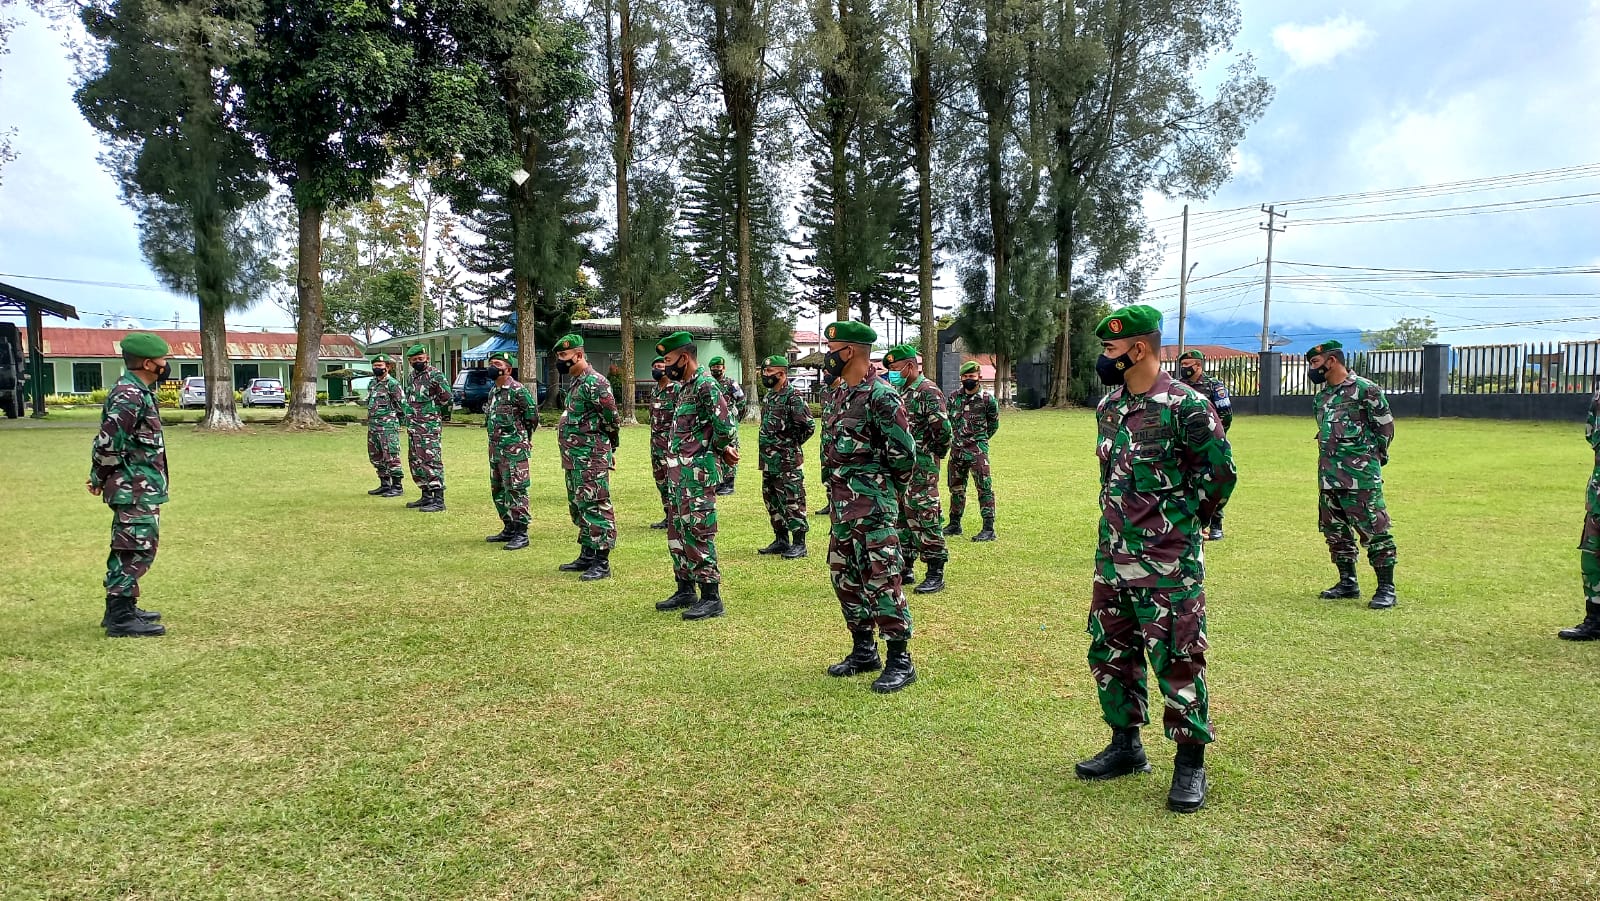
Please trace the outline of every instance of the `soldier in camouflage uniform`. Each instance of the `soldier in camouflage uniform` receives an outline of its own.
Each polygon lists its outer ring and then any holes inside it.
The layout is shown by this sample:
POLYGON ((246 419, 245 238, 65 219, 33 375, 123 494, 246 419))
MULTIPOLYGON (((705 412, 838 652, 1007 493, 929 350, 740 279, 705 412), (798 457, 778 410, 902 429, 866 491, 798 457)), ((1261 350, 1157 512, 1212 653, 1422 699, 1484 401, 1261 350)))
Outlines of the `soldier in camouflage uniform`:
POLYGON ((488 365, 495 375, 489 396, 484 406, 491 476, 491 494, 503 527, 501 532, 485 537, 489 543, 504 542, 507 552, 528 547, 529 503, 531 440, 539 425, 537 402, 530 390, 514 378, 515 358, 504 351, 490 354, 488 365))
MULTIPOLYGON (((1203 352, 1198 350, 1188 350, 1180 356, 1179 363, 1183 382, 1203 395, 1211 402, 1218 415, 1225 434, 1231 427, 1232 417, 1231 398, 1225 385, 1221 381, 1205 375, 1205 357, 1203 352)), ((1207 540, 1219 541, 1224 539, 1223 523, 1224 508, 1219 506, 1210 523, 1206 536, 1207 540)))
POLYGON ((1207 789, 1203 749, 1213 738, 1205 676, 1206 652, 1203 532, 1213 512, 1230 494, 1237 480, 1231 450, 1211 403, 1161 369, 1159 361, 1161 314, 1151 306, 1125 307, 1105 318, 1096 329, 1105 351, 1096 364, 1102 381, 1114 388, 1097 407, 1101 518, 1088 626, 1090 671, 1096 683, 1103 716, 1114 733, 1110 744, 1098 755, 1076 765, 1079 778, 1108 779, 1150 770, 1138 731, 1149 722, 1146 674, 1146 656, 1164 697, 1164 732, 1178 744, 1168 808, 1189 813, 1203 806, 1207 789))
POLYGON ((918 680, 908 647, 913 623, 901 583, 902 564, 899 531, 899 499, 910 483, 916 463, 917 446, 909 428, 905 409, 893 387, 871 375, 870 352, 877 334, 862 322, 842 321, 829 324, 824 334, 830 344, 825 366, 828 377, 842 377, 842 385, 829 411, 822 451, 831 474, 828 486, 832 525, 828 558, 834 589, 853 640, 852 651, 842 660, 827 669, 828 675, 844 677, 883 669, 871 688, 878 693, 899 691, 918 680), (887 662, 880 660, 873 631, 881 633, 887 644, 887 662))
MULTIPOLYGON (((828 438, 827 427, 832 407, 836 401, 844 384, 842 379, 832 379, 824 373, 822 377, 823 385, 820 395, 820 414, 819 465, 820 483, 825 492, 830 481, 830 473, 825 454, 821 453, 820 448, 826 445, 828 438)), ((818 506, 814 515, 832 517, 832 505, 826 503, 818 506)))
POLYGON ((668 528, 672 506, 666 461, 672 422, 675 410, 675 398, 677 385, 666 375, 664 358, 659 355, 652 361, 652 375, 655 385, 650 398, 650 452, 653 476, 658 490, 664 515, 661 521, 652 524, 649 528, 664 530, 668 528))
POLYGON ((884 357, 884 365, 901 376, 900 394, 917 448, 916 464, 909 485, 900 499, 901 510, 900 537, 905 566, 902 587, 914 585, 916 593, 936 593, 944 588, 944 572, 948 556, 943 534, 939 478, 940 463, 951 447, 953 433, 946 407, 944 393, 924 375, 917 348, 911 344, 903 344, 889 350, 884 357), (927 564, 926 578, 919 584, 914 575, 914 564, 919 555, 927 564))
POLYGON ((411 476, 422 493, 421 498, 406 505, 422 512, 440 512, 444 510, 444 474, 441 441, 441 422, 451 419, 452 399, 450 385, 442 372, 430 365, 426 347, 416 343, 405 351, 413 371, 406 388, 407 414, 408 458, 411 476))
POLYGON ((758 447, 758 463, 762 476, 762 495, 775 537, 772 543, 757 552, 763 555, 780 555, 785 559, 798 559, 807 555, 806 538, 808 531, 803 465, 803 445, 814 434, 814 423, 808 407, 789 382, 787 357, 776 355, 766 359, 762 377, 767 393, 763 401, 758 447))
MULTIPOLYGON (((747 412, 747 399, 741 384, 725 375, 726 362, 722 356, 716 356, 709 361, 708 366, 711 376, 728 399, 738 422, 742 423, 747 412)), ((724 481, 717 489, 716 493, 721 496, 734 494, 738 466, 730 464, 724 467, 724 481)), ((734 447, 738 449, 738 437, 736 433, 734 447)))
POLYGON ((565 409, 557 426, 572 523, 578 528, 580 553, 577 559, 558 568, 582 573, 582 581, 592 581, 610 576, 609 555, 616 542, 616 530, 609 488, 609 473, 614 467, 614 450, 619 444, 619 421, 617 403, 608 380, 587 362, 583 336, 569 333, 553 346, 558 372, 575 378, 567 393, 565 409))
POLYGON ((1562 630, 1557 634, 1561 639, 1573 641, 1600 640, 1600 389, 1591 398, 1587 422, 1586 437, 1594 455, 1594 468, 1586 491, 1586 515, 1580 543, 1580 567, 1586 603, 1586 614, 1584 620, 1574 627, 1562 630))
POLYGON ((723 481, 722 465, 738 463, 739 456, 736 443, 738 424, 730 404, 715 380, 699 366, 692 336, 680 330, 662 339, 655 349, 663 355, 667 376, 679 384, 666 459, 672 504, 667 540, 676 582, 676 592, 655 606, 662 611, 684 609, 683 619, 696 620, 720 616, 724 613, 715 543, 718 527, 716 506, 717 488, 723 481))
POLYGON ((977 486, 983 523, 982 529, 972 541, 994 541, 995 500, 990 470, 988 441, 999 431, 998 403, 992 395, 980 391, 979 365, 971 360, 960 367, 962 387, 948 395, 948 410, 953 429, 953 445, 948 465, 947 482, 951 493, 950 524, 944 531, 945 536, 963 535, 961 523, 967 500, 967 479, 970 472, 977 486))
POLYGON ((390 358, 380 353, 372 361, 373 374, 367 399, 368 447, 369 459, 380 477, 380 486, 367 494, 385 497, 398 497, 403 495, 399 432, 406 417, 406 404, 402 384, 390 372, 390 358))
POLYGON ((113 522, 105 581, 105 609, 101 625, 108 637, 151 637, 166 634, 159 612, 139 609, 140 579, 151 568, 158 549, 160 506, 168 501, 167 463, 163 431, 153 386, 170 377, 169 346, 158 335, 132 332, 120 342, 127 373, 110 389, 104 402, 100 428, 94 440, 86 489, 112 508, 113 522))
POLYGON ((1357 538, 1367 546, 1369 562, 1376 572, 1378 587, 1368 605, 1372 609, 1390 609, 1398 602, 1393 577, 1397 554, 1383 493, 1382 467, 1387 464, 1394 435, 1394 420, 1383 391, 1376 384, 1347 370, 1341 342, 1328 340, 1308 350, 1308 379, 1323 386, 1313 400, 1318 422, 1319 468, 1319 524, 1340 577, 1338 583, 1321 593, 1326 600, 1360 598, 1356 569, 1358 551, 1357 538))

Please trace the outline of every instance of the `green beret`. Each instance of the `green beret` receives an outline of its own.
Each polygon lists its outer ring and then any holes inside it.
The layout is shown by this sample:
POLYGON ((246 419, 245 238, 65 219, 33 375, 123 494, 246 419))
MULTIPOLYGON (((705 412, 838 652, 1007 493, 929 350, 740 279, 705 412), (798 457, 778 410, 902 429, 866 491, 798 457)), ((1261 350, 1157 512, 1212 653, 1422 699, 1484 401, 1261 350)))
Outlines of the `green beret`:
POLYGON ((552 352, 557 353, 569 350, 584 348, 584 340, 582 336, 574 333, 562 337, 553 347, 552 352))
POLYGON ((1179 359, 1182 360, 1190 359, 1202 361, 1206 360, 1203 352, 1199 350, 1189 350, 1180 355, 1179 359))
POLYGON ((724 358, 721 356, 713 356, 708 363, 708 367, 725 366, 726 364, 724 358))
POLYGON ((387 364, 391 362, 387 354, 378 354, 372 358, 371 363, 377 363, 381 362, 387 364))
POLYGON ((405 352, 405 357, 409 357, 428 354, 427 348, 423 345, 419 343, 411 346, 405 352))
POLYGON ((1112 340, 1140 336, 1160 331, 1162 327, 1162 314, 1156 308, 1146 305, 1132 305, 1116 311, 1104 318, 1097 327, 1096 334, 1101 340, 1112 340))
POLYGON ((511 367, 515 368, 516 364, 515 356, 509 352, 503 351, 497 351, 490 354, 488 358, 489 361, 499 361, 507 363, 511 367))
POLYGON ((980 372, 980 365, 975 361, 969 361, 962 364, 959 371, 962 376, 969 373, 976 374, 980 372))
POLYGON ((670 334, 663 338, 656 346, 657 353, 662 355, 692 345, 694 340, 687 331, 679 331, 670 334))
POLYGON ((1316 345, 1305 352, 1305 358, 1309 361, 1312 357, 1336 350, 1340 350, 1344 347, 1341 342, 1337 340, 1327 340, 1316 345))
POLYGON ((656 364, 660 364, 665 362, 664 357, 658 354, 652 361, 652 367, 656 364))
POLYGON ((872 328, 864 323, 853 321, 836 321, 827 326, 825 332, 826 341, 870 346, 876 342, 878 336, 872 328))
POLYGON ((170 347, 162 338, 155 334, 142 332, 135 332, 127 335, 120 341, 122 353, 147 359, 153 359, 167 356, 170 352, 170 347))
POLYGON ((887 367, 916 358, 920 353, 914 344, 905 343, 892 348, 884 355, 883 364, 887 367))
POLYGON ((766 367, 779 367, 787 369, 790 365, 788 358, 782 355, 774 355, 767 358, 763 365, 766 367))

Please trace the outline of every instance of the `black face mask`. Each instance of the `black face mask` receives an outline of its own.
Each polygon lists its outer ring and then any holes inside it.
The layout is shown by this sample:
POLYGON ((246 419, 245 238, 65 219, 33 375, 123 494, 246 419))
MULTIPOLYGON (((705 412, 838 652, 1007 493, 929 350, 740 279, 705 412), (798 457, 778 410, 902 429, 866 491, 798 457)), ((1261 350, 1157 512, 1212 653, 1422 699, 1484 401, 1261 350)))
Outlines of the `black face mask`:
POLYGON ((491 370, 494 376, 494 380, 498 382, 505 378, 511 370, 507 369, 493 368, 492 366, 491 370))
POLYGON ((1187 380, 1193 380, 1199 377, 1200 371, 1198 368, 1192 367, 1182 367, 1183 378, 1187 380))
POLYGON ((157 373, 156 378, 157 382, 165 382, 171 378, 172 370, 170 362, 164 364, 161 370, 157 373))
POLYGON ((575 361, 571 359, 562 359, 558 358, 555 365, 559 373, 565 375, 570 373, 575 361))
POLYGON ((668 378, 674 381, 681 381, 687 376, 687 365, 681 360, 677 363, 667 365, 664 370, 668 378))
POLYGON ((1308 369, 1307 376, 1311 383, 1320 385, 1326 383, 1327 379, 1327 369, 1325 367, 1308 369))
POLYGON ((375 367, 373 371, 375 378, 381 379, 387 375, 387 369, 380 367, 375 367))
POLYGON ((981 380, 975 379, 963 379, 962 384, 964 389, 970 392, 976 391, 981 380))
POLYGON ((1127 370, 1133 368, 1134 362, 1128 352, 1115 358, 1111 358, 1103 355, 1097 359, 1096 366, 1098 375, 1103 384, 1112 387, 1124 385, 1127 370))
POLYGON ((763 376, 762 379, 764 386, 770 390, 777 388, 780 382, 780 377, 767 375, 769 376, 763 376))
POLYGON ((721 380, 724 376, 725 370, 720 368, 714 368, 709 371, 711 375, 714 379, 721 380))
POLYGON ((846 360, 841 356, 842 351, 830 351, 826 356, 824 362, 824 371, 830 379, 840 378, 847 364, 846 360))
POLYGON ((656 382, 662 380, 665 376, 666 372, 664 368, 656 367, 651 369, 652 377, 656 382))
POLYGON ((421 361, 413 361, 411 365, 414 371, 418 373, 422 373, 426 370, 428 363, 421 361))

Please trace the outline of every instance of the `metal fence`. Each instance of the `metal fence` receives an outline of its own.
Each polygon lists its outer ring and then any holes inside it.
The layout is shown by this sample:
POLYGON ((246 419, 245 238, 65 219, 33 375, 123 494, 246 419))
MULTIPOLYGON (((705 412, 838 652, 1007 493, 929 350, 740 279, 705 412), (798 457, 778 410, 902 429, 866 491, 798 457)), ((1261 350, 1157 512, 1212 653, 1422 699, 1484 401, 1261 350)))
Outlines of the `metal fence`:
MULTIPOLYGON (((1205 360, 1205 371, 1207 376, 1218 379, 1228 388, 1230 394, 1252 396, 1259 390, 1260 378, 1260 368, 1259 359, 1253 355, 1209 359, 1205 360)), ((1177 362, 1168 362, 1163 366, 1173 378, 1181 378, 1181 365, 1177 362)))
POLYGON ((1459 346, 1452 348, 1448 393, 1455 394, 1591 394, 1600 382, 1600 342, 1546 342, 1548 343, 1459 346))

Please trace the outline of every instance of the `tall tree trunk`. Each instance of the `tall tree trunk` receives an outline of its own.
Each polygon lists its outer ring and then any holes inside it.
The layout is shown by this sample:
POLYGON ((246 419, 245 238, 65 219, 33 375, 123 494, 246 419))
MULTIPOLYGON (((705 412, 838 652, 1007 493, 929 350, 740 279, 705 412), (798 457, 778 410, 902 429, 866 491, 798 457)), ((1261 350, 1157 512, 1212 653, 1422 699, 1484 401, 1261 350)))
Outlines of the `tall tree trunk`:
POLYGON ((316 401, 317 374, 325 315, 321 266, 322 224, 324 210, 321 204, 301 203, 298 208, 297 294, 298 305, 297 345, 290 399, 283 426, 288 429, 309 429, 326 427, 317 412, 316 401))
MULTIPOLYGON (((985 164, 990 226, 992 238, 993 292, 993 354, 995 361, 995 392, 997 399, 1001 397, 1002 372, 1001 365, 1010 355, 1004 328, 1000 326, 1009 314, 1011 237, 1009 193, 1004 181, 1004 142, 1009 127, 1010 101, 1007 95, 1007 86, 1001 83, 998 61, 992 60, 982 75, 979 90, 986 126, 986 143, 985 164)), ((998 0, 988 0, 986 26, 991 37, 999 32, 1001 11, 996 9, 998 0)))
POLYGON ((918 186, 918 285, 920 304, 922 344, 921 351, 925 366, 934 370, 934 381, 939 381, 935 366, 939 345, 933 303, 933 210, 931 180, 931 165, 934 103, 931 70, 932 19, 931 0, 914 0, 912 42, 913 58, 912 89, 915 117, 915 163, 918 186))
POLYGON ((738 282, 737 287, 740 324, 741 380, 747 400, 747 419, 759 420, 761 406, 754 376, 759 371, 754 330, 751 253, 750 193, 751 171, 751 136, 746 132, 736 136, 737 207, 736 212, 736 225, 738 237, 737 260, 738 282))
MULTIPOLYGON (((631 0, 618 0, 617 69, 612 104, 614 131, 613 151, 616 169, 617 241, 617 265, 618 269, 622 383, 622 422, 636 423, 635 394, 634 386, 636 367, 635 352, 634 287, 632 272, 629 180, 632 154, 636 63, 631 16, 631 0)), ((610 32, 610 18, 608 13, 606 31, 610 32)))
POLYGON ((846 150, 842 124, 835 121, 830 138, 830 176, 833 182, 831 192, 833 224, 830 240, 832 244, 831 253, 834 273, 833 288, 836 322, 849 320, 851 306, 849 276, 843 265, 848 253, 846 249, 848 228, 845 195, 848 189, 847 180, 846 150))
MULTIPOLYGON (((202 152, 196 155, 194 165, 206 170, 208 177, 196 180, 197 190, 190 209, 194 243, 195 283, 200 322, 202 365, 207 385, 205 413, 198 425, 199 430, 226 432, 241 430, 243 426, 236 409, 230 359, 227 350, 225 315, 230 300, 224 272, 228 269, 228 250, 224 234, 225 218, 217 196, 217 163, 212 154, 202 152)), ((196 123, 213 134, 220 126, 215 116, 195 116, 196 123)), ((209 143, 198 142, 204 149, 209 143)))
MULTIPOLYGON (((1056 238, 1056 269, 1057 317, 1059 329, 1054 342, 1053 354, 1054 370, 1047 400, 1048 406, 1060 408, 1071 404, 1072 363, 1071 338, 1073 251, 1075 236, 1076 204, 1077 191, 1069 191, 1058 184, 1055 216, 1056 238)), ((1058 134, 1058 153, 1070 153, 1070 132, 1063 128, 1058 134)), ((1060 165, 1056 179, 1070 178, 1067 165, 1060 165)))
POLYGON ((203 430, 223 432, 241 430, 243 426, 236 408, 230 358, 228 354, 224 307, 201 303, 199 308, 202 366, 206 383, 206 404, 205 413, 197 428, 203 430))

